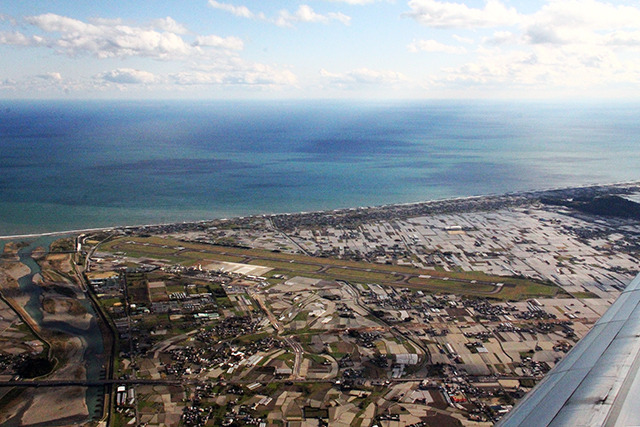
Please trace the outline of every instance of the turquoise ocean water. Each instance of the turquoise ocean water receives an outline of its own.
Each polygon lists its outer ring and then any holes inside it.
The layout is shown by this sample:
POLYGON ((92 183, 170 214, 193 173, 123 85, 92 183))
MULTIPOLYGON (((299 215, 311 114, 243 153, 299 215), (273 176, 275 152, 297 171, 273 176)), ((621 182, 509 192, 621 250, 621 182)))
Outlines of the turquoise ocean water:
POLYGON ((640 103, 565 103, 450 101, 388 102, 310 101, 230 102, 143 101, 0 101, 0 235, 29 233, 109 226, 185 221, 253 214, 303 211, 421 201, 431 199, 623 181, 640 179, 640 103))

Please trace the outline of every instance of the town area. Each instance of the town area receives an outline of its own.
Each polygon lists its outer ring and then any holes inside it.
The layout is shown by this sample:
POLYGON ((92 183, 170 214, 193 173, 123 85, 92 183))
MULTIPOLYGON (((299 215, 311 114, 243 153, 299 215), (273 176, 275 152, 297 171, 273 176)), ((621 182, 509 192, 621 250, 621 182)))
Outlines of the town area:
MULTIPOLYGON (((72 275, 68 262, 78 266, 77 286, 92 302, 103 326, 105 360, 101 378, 86 386, 104 385, 104 411, 90 420, 93 425, 203 426, 226 425, 287 426, 490 426, 500 419, 585 335, 639 270, 640 228, 633 195, 639 191, 636 183, 381 207, 283 215, 266 215, 183 224, 110 229, 62 238, 57 247, 74 249, 39 255, 51 271, 65 264, 67 279, 72 275), (613 212, 598 210, 604 206, 617 206, 613 212)), ((3 378, 0 406, 17 398, 10 382, 47 381, 47 374, 27 380, 17 372, 26 356, 47 353, 47 340, 39 339, 39 328, 26 328, 24 314, 9 309, 20 293, 14 292, 1 308, 3 331, 0 337, 0 374, 3 378)), ((7 277, 20 277, 13 261, 7 277)), ((15 258, 15 248, 6 244, 4 253, 15 258)), ((50 273, 47 281, 61 280, 50 273)))

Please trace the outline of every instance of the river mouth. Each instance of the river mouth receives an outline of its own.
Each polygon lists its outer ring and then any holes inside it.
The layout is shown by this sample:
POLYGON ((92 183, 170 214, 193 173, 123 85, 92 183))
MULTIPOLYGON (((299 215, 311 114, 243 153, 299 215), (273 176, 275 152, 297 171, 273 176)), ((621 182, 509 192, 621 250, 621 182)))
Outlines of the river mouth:
MULTIPOLYGON (((34 277, 42 272, 41 267, 33 257, 33 253, 36 248, 44 248, 48 250, 51 244, 62 236, 48 236, 32 240, 18 251, 19 260, 30 269, 30 273, 18 279, 20 289, 28 298, 24 308, 27 313, 40 328, 48 334, 52 333, 65 336, 70 340, 75 340, 80 343, 82 353, 81 360, 85 369, 87 381, 97 381, 105 378, 105 365, 103 336, 97 321, 98 317, 88 297, 77 300, 90 316, 91 320, 86 328, 79 327, 63 320, 47 320, 42 307, 43 288, 34 282, 34 277)), ((88 410, 88 416, 82 423, 99 420, 103 414, 104 386, 86 387, 86 403, 88 410)), ((61 419, 46 421, 46 425, 53 426, 68 425, 68 420, 61 419)), ((20 425, 21 416, 12 418, 6 425, 20 425)))

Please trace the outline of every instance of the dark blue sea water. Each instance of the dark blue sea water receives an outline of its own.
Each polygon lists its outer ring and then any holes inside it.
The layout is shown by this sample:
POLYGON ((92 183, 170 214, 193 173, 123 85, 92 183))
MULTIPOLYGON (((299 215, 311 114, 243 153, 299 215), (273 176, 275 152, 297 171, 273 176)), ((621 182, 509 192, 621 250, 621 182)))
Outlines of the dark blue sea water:
POLYGON ((573 103, 441 101, 408 102, 278 101, 262 102, 94 101, 54 102, 0 101, 0 235, 119 225, 182 221, 252 214, 303 211, 408 202, 442 198, 640 179, 640 103, 573 103))

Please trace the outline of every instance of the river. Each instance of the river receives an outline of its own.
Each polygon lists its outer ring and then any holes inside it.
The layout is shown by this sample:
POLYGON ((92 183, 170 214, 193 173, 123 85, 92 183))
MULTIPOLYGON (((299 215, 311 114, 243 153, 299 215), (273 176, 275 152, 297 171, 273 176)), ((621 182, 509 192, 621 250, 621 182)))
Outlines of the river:
MULTIPOLYGON (((18 281, 20 288, 29 298, 25 310, 42 329, 63 333, 80 339, 84 348, 84 358, 87 380, 98 380, 103 378, 104 372, 104 351, 103 338, 97 322, 97 315, 88 297, 80 301, 92 318, 90 325, 88 329, 77 328, 70 324, 63 321, 44 321, 41 302, 42 288, 33 282, 34 275, 41 273, 41 268, 32 257, 33 251, 39 247, 49 248, 52 242, 60 238, 62 236, 47 236, 30 241, 28 246, 21 248, 18 253, 21 262, 30 268, 30 273, 22 277, 18 281)), ((89 417, 87 421, 101 419, 103 410, 104 387, 87 387, 86 402, 89 409, 89 417)), ((46 423, 53 426, 67 424, 61 421, 60 423, 46 423)))

